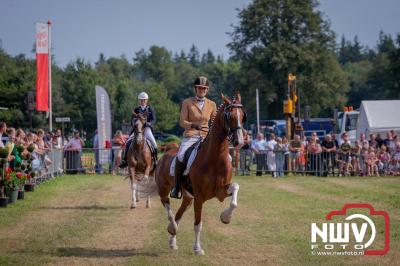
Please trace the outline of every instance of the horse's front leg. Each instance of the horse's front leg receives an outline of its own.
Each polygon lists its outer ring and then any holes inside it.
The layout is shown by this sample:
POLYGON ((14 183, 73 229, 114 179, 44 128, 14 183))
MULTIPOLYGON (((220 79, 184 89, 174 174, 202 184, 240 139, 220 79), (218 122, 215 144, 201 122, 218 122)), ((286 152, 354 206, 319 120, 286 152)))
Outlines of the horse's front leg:
POLYGON ((195 242, 193 248, 196 255, 203 255, 205 254, 203 249, 201 248, 200 239, 201 232, 202 228, 202 223, 201 219, 202 213, 202 209, 203 201, 195 198, 194 203, 195 220, 194 224, 195 238, 195 242))
POLYGON ((129 208, 133 209, 136 208, 137 204, 136 206, 137 199, 136 197, 137 189, 137 182, 135 178, 135 171, 133 167, 130 168, 130 172, 131 190, 131 207, 129 208))
POLYGON ((239 185, 236 183, 232 183, 227 190, 228 195, 230 194, 232 195, 231 199, 230 206, 223 211, 220 216, 221 222, 225 224, 229 224, 232 216, 233 211, 237 206, 237 198, 239 189, 239 185))

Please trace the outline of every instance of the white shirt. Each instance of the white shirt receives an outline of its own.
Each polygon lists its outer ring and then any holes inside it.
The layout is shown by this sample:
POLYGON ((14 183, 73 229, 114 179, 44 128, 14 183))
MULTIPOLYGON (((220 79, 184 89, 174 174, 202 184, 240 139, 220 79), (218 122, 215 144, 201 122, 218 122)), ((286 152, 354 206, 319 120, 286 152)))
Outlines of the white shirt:
POLYGON ((257 150, 258 151, 266 151, 267 149, 267 143, 264 139, 260 140, 256 139, 254 141, 253 139, 251 146, 252 148, 257 150))
POLYGON ((277 142, 275 140, 271 140, 267 142, 267 147, 268 151, 273 151, 275 147, 276 144, 277 146, 277 142))
POLYGON ((197 104, 200 109, 203 109, 205 101, 205 98, 201 99, 196 96, 197 104))

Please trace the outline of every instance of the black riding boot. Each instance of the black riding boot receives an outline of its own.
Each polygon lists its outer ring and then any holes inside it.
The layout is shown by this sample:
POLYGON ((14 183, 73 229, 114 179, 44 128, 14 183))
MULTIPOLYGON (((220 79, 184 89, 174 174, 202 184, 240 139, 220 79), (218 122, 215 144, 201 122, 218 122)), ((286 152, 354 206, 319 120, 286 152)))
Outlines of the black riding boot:
POLYGON ((175 185, 170 194, 170 197, 179 199, 182 198, 181 187, 181 182, 184 169, 183 170, 184 166, 183 163, 179 162, 180 161, 176 159, 175 170, 175 185))
POLYGON ((124 168, 127 167, 127 155, 129 148, 130 145, 132 141, 132 139, 131 139, 127 141, 124 152, 122 156, 122 158, 121 162, 119 166, 120 168, 124 168))
POLYGON ((154 169, 156 168, 158 159, 158 151, 156 147, 153 151, 153 163, 154 169))

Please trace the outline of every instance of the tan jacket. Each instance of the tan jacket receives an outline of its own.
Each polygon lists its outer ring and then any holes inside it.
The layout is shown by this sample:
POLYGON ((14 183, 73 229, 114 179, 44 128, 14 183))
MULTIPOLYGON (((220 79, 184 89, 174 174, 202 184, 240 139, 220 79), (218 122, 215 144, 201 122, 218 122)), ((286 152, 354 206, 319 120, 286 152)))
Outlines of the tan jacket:
POLYGON ((200 136, 204 137, 207 135, 208 127, 208 123, 211 118, 216 114, 217 108, 215 102, 206 98, 202 110, 198 105, 196 97, 191 97, 193 98, 188 98, 183 101, 180 117, 180 126, 185 129, 184 133, 184 137, 200 136), (200 131, 190 127, 194 123, 200 125, 204 131, 200 131))

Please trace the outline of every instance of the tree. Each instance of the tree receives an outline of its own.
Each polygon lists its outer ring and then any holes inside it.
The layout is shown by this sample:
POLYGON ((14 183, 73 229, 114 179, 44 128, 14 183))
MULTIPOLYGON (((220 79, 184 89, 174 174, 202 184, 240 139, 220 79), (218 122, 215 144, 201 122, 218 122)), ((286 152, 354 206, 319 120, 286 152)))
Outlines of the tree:
POLYGON ((346 77, 339 65, 334 54, 334 34, 330 29, 328 23, 322 19, 322 15, 317 9, 317 2, 313 0, 298 1, 290 0, 255 0, 245 8, 239 11, 239 25, 235 25, 231 35, 233 41, 227 45, 231 50, 235 59, 240 60, 242 66, 241 85, 244 90, 243 97, 253 118, 255 113, 255 89, 259 87, 261 100, 261 111, 271 117, 283 117, 282 110, 282 102, 286 97, 288 72, 298 76, 297 85, 303 90, 302 103, 311 105, 313 115, 330 113, 331 108, 343 105, 346 101, 345 94, 348 88, 346 77))

